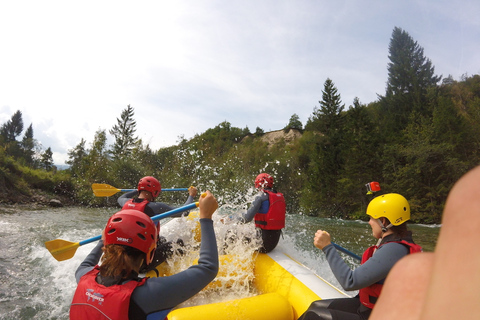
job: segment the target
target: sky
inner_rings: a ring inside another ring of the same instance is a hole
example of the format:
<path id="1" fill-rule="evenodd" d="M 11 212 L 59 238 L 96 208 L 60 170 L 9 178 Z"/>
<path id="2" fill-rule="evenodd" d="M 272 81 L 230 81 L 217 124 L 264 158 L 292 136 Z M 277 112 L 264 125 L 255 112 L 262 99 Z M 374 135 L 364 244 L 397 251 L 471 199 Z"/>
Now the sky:
<path id="1" fill-rule="evenodd" d="M 457 81 L 465 74 L 480 74 L 480 1 L 455 0 L 349 1 L 306 0 L 288 1 L 269 0 L 215 1 L 206 0 L 146 1 L 0 1 L 0 125 L 8 121 L 18 109 L 22 112 L 25 130 L 32 123 L 35 138 L 45 149 L 51 147 L 55 165 L 63 165 L 68 158 L 68 152 L 85 139 L 89 148 L 97 131 L 106 130 L 110 145 L 115 141 L 109 132 L 128 105 L 134 109 L 137 126 L 136 136 L 153 150 L 177 144 L 180 137 L 189 139 L 225 121 L 238 128 L 248 127 L 252 133 L 259 127 L 266 132 L 284 128 L 293 114 L 297 114 L 303 126 L 319 104 L 327 77 L 332 80 L 346 107 L 352 106 L 355 96 L 364 104 L 376 101 L 385 91 L 387 79 L 388 47 L 394 27 L 403 28 L 424 50 L 424 55 L 432 61 L 436 75 L 451 76 Z"/>

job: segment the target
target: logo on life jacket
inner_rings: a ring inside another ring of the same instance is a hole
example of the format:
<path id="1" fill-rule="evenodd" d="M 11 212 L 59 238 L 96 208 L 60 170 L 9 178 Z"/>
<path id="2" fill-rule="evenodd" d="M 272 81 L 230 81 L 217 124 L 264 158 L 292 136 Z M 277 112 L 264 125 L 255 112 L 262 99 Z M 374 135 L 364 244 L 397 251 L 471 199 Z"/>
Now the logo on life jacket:
<path id="1" fill-rule="evenodd" d="M 86 289 L 86 293 L 85 293 L 87 297 L 88 297 L 87 302 L 91 300 L 89 299 L 92 299 L 92 302 L 96 300 L 100 306 L 101 304 L 102 306 L 102 302 L 104 302 L 104 295 L 103 295 L 99 293 L 94 292 L 94 290 L 92 289 Z"/>

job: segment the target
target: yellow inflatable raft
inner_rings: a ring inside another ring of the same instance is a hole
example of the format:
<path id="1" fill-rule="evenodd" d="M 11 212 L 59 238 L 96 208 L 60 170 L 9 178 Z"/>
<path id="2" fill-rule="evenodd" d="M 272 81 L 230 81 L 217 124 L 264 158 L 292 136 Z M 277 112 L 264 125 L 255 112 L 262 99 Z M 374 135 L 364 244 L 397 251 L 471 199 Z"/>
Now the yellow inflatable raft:
<path id="1" fill-rule="evenodd" d="M 277 248 L 268 254 L 254 253 L 249 263 L 240 263 L 231 255 L 220 255 L 220 267 L 217 277 L 205 290 L 216 290 L 215 286 L 221 288 L 220 281 L 224 287 L 226 280 L 228 286 L 232 286 L 234 281 L 245 281 L 252 287 L 254 294 L 247 297 L 225 301 L 208 303 L 194 306 L 179 307 L 171 311 L 168 315 L 169 320 L 239 319 L 244 320 L 296 320 L 308 307 L 314 300 L 348 297 L 347 295 L 303 265 Z M 156 272 L 151 271 L 146 276 L 169 275 L 174 271 L 164 263 L 158 267 Z M 244 276 L 238 279 L 238 275 Z M 215 294 L 222 295 L 216 291 Z"/>

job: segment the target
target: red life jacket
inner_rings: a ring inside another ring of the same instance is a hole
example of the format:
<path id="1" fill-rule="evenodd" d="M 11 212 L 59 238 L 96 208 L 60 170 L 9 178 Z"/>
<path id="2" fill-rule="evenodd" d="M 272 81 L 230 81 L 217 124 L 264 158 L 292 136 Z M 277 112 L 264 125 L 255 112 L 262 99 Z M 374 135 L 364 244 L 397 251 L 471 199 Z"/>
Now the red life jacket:
<path id="1" fill-rule="evenodd" d="M 122 208 L 122 210 L 130 209 L 137 210 L 143 212 L 145 212 L 145 209 L 146 205 L 150 202 L 146 199 L 142 199 L 144 200 L 141 202 L 136 202 L 132 201 L 135 199 L 129 199 L 124 205 Z"/>
<path id="2" fill-rule="evenodd" d="M 120 285 L 114 285 L 107 287 L 96 282 L 96 277 L 100 271 L 97 265 L 94 269 L 84 275 L 81 279 L 76 289 L 70 309 L 70 319 L 73 320 L 96 319 L 94 320 L 107 319 L 128 320 L 128 313 L 130 304 L 130 300 L 132 293 L 136 287 L 143 285 L 146 280 L 146 277 L 140 281 L 131 280 L 124 284 Z"/>
<path id="3" fill-rule="evenodd" d="M 279 230 L 285 227 L 285 222 L 286 206 L 284 197 L 282 193 L 276 193 L 268 190 L 264 190 L 269 196 L 269 208 L 267 213 L 257 213 L 254 218 L 255 222 L 255 226 L 267 230 Z"/>
<path id="4" fill-rule="evenodd" d="M 368 308 L 373 309 L 374 306 L 380 294 L 384 284 L 376 283 L 365 288 L 359 289 L 359 294 L 360 302 Z M 381 246 L 387 243 L 396 242 L 394 243 L 399 243 L 409 246 L 409 254 L 423 251 L 421 246 L 414 243 L 408 242 L 405 240 L 401 240 L 399 241 L 392 241 L 379 245 Z M 361 264 L 365 263 L 368 259 L 372 257 L 375 251 L 375 250 L 379 248 L 375 245 L 370 247 L 366 250 L 362 256 Z"/>

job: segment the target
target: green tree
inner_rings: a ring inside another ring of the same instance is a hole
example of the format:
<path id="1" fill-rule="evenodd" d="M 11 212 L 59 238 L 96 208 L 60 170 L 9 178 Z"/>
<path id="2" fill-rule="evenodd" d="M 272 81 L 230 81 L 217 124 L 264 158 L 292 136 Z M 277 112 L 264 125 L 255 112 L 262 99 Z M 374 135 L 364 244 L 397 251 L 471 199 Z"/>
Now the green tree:
<path id="1" fill-rule="evenodd" d="M 199 143 L 207 150 L 212 150 L 219 155 L 221 155 L 225 152 L 234 144 L 241 141 L 241 140 L 245 135 L 245 131 L 242 129 L 236 127 L 232 127 L 228 121 L 224 121 L 212 129 L 208 129 L 201 136 L 197 135 L 194 140 L 194 143 Z M 183 142 L 179 144 L 180 147 L 183 143 Z"/>
<path id="2" fill-rule="evenodd" d="M 434 66 L 430 60 L 424 56 L 424 49 L 405 31 L 400 28 L 395 27 L 393 31 L 389 47 L 388 79 L 386 92 L 386 96 L 399 95 L 406 93 L 413 94 L 413 98 L 416 99 L 426 95 L 426 91 L 429 87 L 434 86 L 441 80 L 441 76 L 435 76 Z"/>
<path id="3" fill-rule="evenodd" d="M 53 167 L 54 164 L 53 159 L 53 153 L 50 147 L 48 147 L 42 155 L 41 158 L 40 163 L 43 168 L 47 171 L 51 171 Z"/>
<path id="4" fill-rule="evenodd" d="M 333 136 L 340 129 L 342 118 L 341 114 L 345 107 L 342 103 L 340 94 L 331 79 L 327 78 L 324 84 L 324 89 L 322 92 L 322 99 L 320 102 L 320 108 L 315 107 L 312 116 L 309 118 L 305 127 L 306 130 L 316 130 L 328 136 Z"/>
<path id="5" fill-rule="evenodd" d="M 112 179 L 110 174 L 111 170 L 111 163 L 110 156 L 109 152 L 107 148 L 107 138 L 105 130 L 100 129 L 96 131 L 92 146 L 86 159 L 86 164 L 87 170 L 85 174 L 88 179 L 92 182 L 110 182 Z"/>
<path id="6" fill-rule="evenodd" d="M 372 120 L 371 110 L 365 105 L 360 103 L 359 99 L 355 98 L 353 104 L 345 113 L 344 118 L 343 137 L 341 151 L 341 157 L 343 160 L 339 182 L 339 189 L 340 197 L 345 206 L 345 210 L 351 217 L 356 213 L 360 216 L 364 215 L 368 199 L 365 196 L 365 190 L 359 187 L 369 182 L 374 181 L 382 181 L 381 153 L 382 149 L 378 137 L 379 135 L 378 128 Z"/>
<path id="7" fill-rule="evenodd" d="M 285 132 L 287 132 L 291 129 L 296 129 L 301 131 L 303 129 L 303 125 L 300 120 L 299 116 L 295 113 L 290 117 L 290 118 L 289 122 L 285 128 L 284 129 Z"/>
<path id="8" fill-rule="evenodd" d="M 34 166 L 34 162 L 35 148 L 36 142 L 34 138 L 32 123 L 30 125 L 26 130 L 23 137 L 21 144 L 21 148 L 23 152 L 23 156 L 25 160 L 26 165 L 32 167 Z"/>
<path id="9" fill-rule="evenodd" d="M 434 67 L 429 59 L 424 56 L 424 49 L 405 31 L 400 28 L 395 27 L 393 31 L 389 46 L 388 80 L 387 82 L 386 95 L 380 98 L 382 102 L 383 115 L 382 116 L 385 121 L 383 125 L 384 129 L 388 131 L 389 138 L 391 137 L 406 127 L 410 118 L 411 113 L 415 112 L 419 115 L 426 115 L 432 111 L 427 108 L 428 104 L 426 98 L 427 92 L 430 87 L 434 86 L 441 80 L 441 76 L 434 76 Z"/>
<path id="10" fill-rule="evenodd" d="M 109 133 L 115 137 L 115 141 L 111 151 L 114 159 L 118 159 L 131 156 L 133 148 L 135 147 L 138 140 L 134 135 L 136 131 L 136 121 L 132 118 L 134 118 L 134 109 L 128 104 L 127 108 L 122 111 L 120 119 L 117 117 L 117 124 L 113 126 Z"/>
<path id="11" fill-rule="evenodd" d="M 1 138 L 0 140 L 3 144 L 7 155 L 13 156 L 14 158 L 19 159 L 22 157 L 22 152 L 21 147 L 19 143 L 16 139 L 21 133 L 23 130 L 23 124 L 22 113 L 18 109 L 12 116 L 10 120 L 9 120 L 0 127 L 0 134 Z"/>
<path id="12" fill-rule="evenodd" d="M 23 125 L 22 113 L 19 109 L 12 115 L 11 119 L 1 126 L 0 131 L 0 133 L 4 138 L 6 142 L 10 142 L 15 141 L 18 136 L 22 133 L 24 124 Z"/>
<path id="13" fill-rule="evenodd" d="M 249 129 L 247 125 L 243 130 L 242 133 L 243 136 L 247 136 L 251 134 L 250 130 Z"/>
<path id="14" fill-rule="evenodd" d="M 306 131 L 313 131 L 313 135 L 307 135 L 302 141 L 302 143 L 313 145 L 302 148 L 308 153 L 300 156 L 308 159 L 306 167 L 306 175 L 307 181 L 302 192 L 307 199 L 302 202 L 303 204 L 311 202 L 313 197 L 317 197 L 317 204 L 321 206 L 324 215 L 333 216 L 339 216 L 343 208 L 339 205 L 338 188 L 338 182 L 340 178 L 341 170 L 344 161 L 341 157 L 342 152 L 343 126 L 343 117 L 342 112 L 344 108 L 340 95 L 332 80 L 328 79 L 324 82 L 323 98 L 320 102 L 320 108 L 315 108 L 313 114 L 309 119 L 305 128 Z"/>
<path id="15" fill-rule="evenodd" d="M 72 149 L 68 150 L 68 159 L 66 162 L 66 164 L 70 165 L 70 169 L 72 173 L 73 177 L 78 177 L 83 175 L 86 169 L 84 165 L 85 163 L 85 159 L 88 154 L 88 152 L 85 147 L 86 143 L 85 139 L 82 138 L 79 144 Z"/>
<path id="16" fill-rule="evenodd" d="M 264 130 L 257 126 L 255 132 L 255 136 L 257 136 L 258 137 L 263 135 L 264 134 Z"/>

